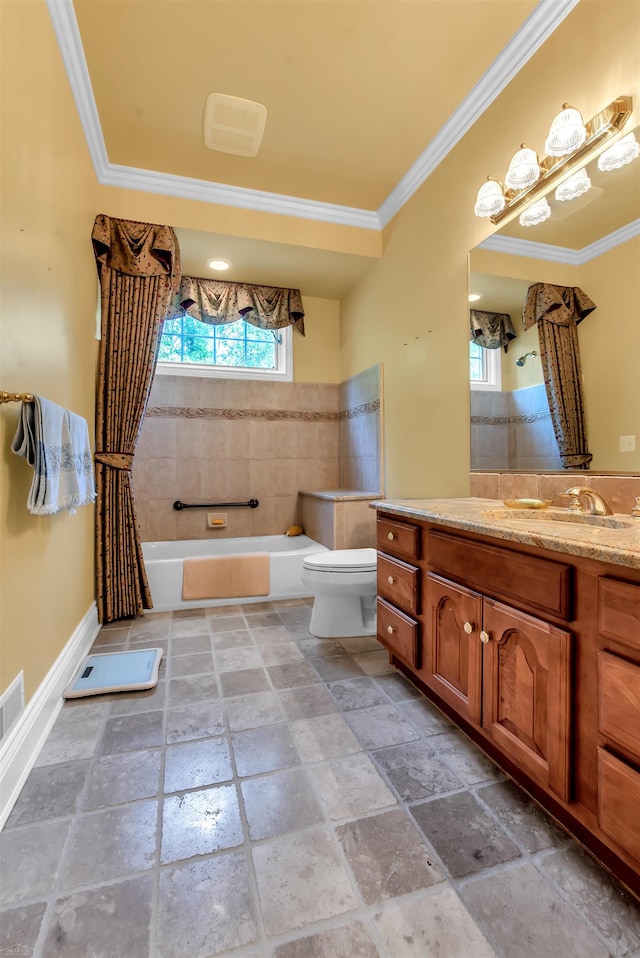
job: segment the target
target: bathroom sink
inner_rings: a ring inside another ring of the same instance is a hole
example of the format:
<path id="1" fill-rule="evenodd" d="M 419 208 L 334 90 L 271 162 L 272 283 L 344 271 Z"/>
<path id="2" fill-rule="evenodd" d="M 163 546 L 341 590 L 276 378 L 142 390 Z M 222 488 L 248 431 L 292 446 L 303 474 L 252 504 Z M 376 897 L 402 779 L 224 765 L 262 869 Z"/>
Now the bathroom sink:
<path id="1" fill-rule="evenodd" d="M 562 522 L 594 527 L 623 530 L 640 529 L 640 520 L 631 517 L 621 516 L 603 516 L 560 509 L 503 509 L 498 508 L 485 510 L 483 514 L 483 518 L 512 521 L 525 521 L 535 523 Z"/>

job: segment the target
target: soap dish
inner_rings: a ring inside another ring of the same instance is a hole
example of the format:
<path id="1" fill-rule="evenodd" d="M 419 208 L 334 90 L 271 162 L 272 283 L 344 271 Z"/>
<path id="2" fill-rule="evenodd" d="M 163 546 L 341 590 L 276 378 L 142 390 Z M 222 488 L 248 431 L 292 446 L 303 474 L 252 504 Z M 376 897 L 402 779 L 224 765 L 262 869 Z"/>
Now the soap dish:
<path id="1" fill-rule="evenodd" d="M 552 500 L 543 500 L 532 498 L 521 498 L 517 499 L 507 499 L 503 500 L 504 505 L 510 508 L 521 509 L 540 509 L 547 508 L 552 504 Z"/>

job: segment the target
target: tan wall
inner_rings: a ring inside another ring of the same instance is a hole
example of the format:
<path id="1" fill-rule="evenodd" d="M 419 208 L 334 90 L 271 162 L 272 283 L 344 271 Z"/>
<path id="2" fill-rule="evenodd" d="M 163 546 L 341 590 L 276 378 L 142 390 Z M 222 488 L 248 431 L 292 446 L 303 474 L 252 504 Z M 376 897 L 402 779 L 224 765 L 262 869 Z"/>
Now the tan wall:
<path id="1" fill-rule="evenodd" d="M 295 382 L 337 383 L 340 381 L 340 305 L 338 301 L 304 296 L 303 301 L 305 312 L 305 337 L 293 330 L 293 377 Z"/>
<path id="2" fill-rule="evenodd" d="M 44 2 L 3 2 L 0 6 L 2 25 L 2 259 L 1 370 L 0 389 L 38 393 L 88 418 L 93 436 L 94 390 L 97 344 L 94 338 L 97 279 L 89 238 L 95 212 L 95 179 L 84 139 Z M 81 507 L 74 516 L 64 513 L 49 517 L 32 517 L 26 510 L 26 502 L 33 472 L 26 462 L 9 451 L 19 414 L 19 404 L 0 405 L 1 448 L 0 535 L 2 545 L 0 635 L 0 692 L 24 669 L 27 698 L 31 696 L 90 607 L 94 597 L 93 507 Z"/>
<path id="3" fill-rule="evenodd" d="M 363 281 L 342 305 L 342 377 L 384 360 L 386 492 L 390 497 L 468 494 L 469 440 L 467 253 L 493 231 L 492 225 L 473 216 L 475 194 L 488 173 L 501 178 L 515 149 L 524 139 L 542 151 L 549 124 L 564 100 L 578 105 L 589 118 L 622 93 L 633 96 L 637 109 L 628 126 L 637 126 L 640 88 L 638 73 L 638 29 L 631 29 L 628 17 L 638 18 L 637 4 L 595 1 L 578 5 L 458 144 L 385 230 L 383 259 L 372 266 Z"/>
<path id="4" fill-rule="evenodd" d="M 598 307 L 578 327 L 581 359 L 585 392 L 585 407 L 590 449 L 594 455 L 591 470 L 640 471 L 640 269 L 640 238 L 635 238 L 578 268 L 578 285 L 586 291 Z M 620 453 L 618 440 L 621 435 L 635 435 L 637 450 L 633 453 Z"/>

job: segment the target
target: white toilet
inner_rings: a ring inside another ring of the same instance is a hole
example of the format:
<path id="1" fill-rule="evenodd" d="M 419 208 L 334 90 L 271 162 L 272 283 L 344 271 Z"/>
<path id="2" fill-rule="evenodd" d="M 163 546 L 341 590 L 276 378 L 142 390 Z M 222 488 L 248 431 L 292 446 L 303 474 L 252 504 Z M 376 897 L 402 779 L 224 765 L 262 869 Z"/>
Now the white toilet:
<path id="1" fill-rule="evenodd" d="M 310 627 L 311 635 L 322 638 L 370 635 L 376 635 L 376 550 L 371 548 L 330 550 L 309 555 L 303 560 L 302 582 L 308 587 L 314 598 Z"/>

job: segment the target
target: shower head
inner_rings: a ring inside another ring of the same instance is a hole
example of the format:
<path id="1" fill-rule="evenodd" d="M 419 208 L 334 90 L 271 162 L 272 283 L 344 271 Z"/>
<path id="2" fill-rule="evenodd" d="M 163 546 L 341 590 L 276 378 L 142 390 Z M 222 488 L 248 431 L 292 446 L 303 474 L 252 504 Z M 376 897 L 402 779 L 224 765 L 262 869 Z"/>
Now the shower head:
<path id="1" fill-rule="evenodd" d="M 534 357 L 538 356 L 536 351 L 531 351 L 520 357 L 516 361 L 516 365 L 520 367 L 524 366 L 527 358 L 530 356 Z"/>

